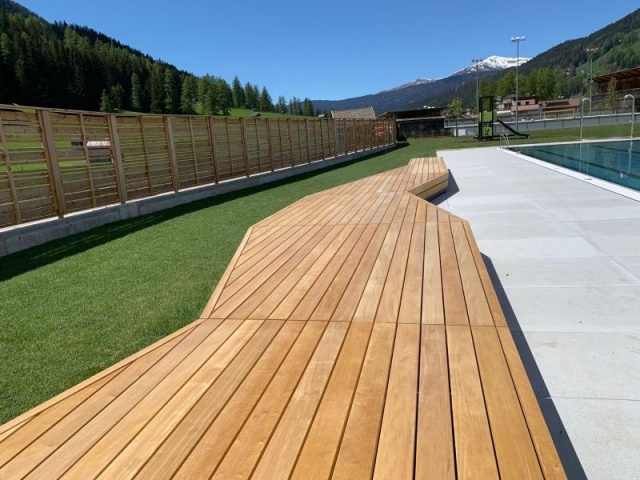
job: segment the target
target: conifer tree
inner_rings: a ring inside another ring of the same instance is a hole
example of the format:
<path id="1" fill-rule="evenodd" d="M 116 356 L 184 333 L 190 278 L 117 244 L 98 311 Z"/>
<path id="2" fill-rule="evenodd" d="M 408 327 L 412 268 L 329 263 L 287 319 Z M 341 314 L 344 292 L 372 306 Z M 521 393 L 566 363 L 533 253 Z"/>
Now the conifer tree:
<path id="1" fill-rule="evenodd" d="M 131 109 L 138 112 L 142 112 L 143 110 L 142 96 L 143 96 L 142 88 L 139 76 L 134 72 L 131 76 Z"/>
<path id="2" fill-rule="evenodd" d="M 232 82 L 232 104 L 233 108 L 243 108 L 245 101 L 244 90 L 240 82 L 239 77 L 235 76 Z"/>
<path id="3" fill-rule="evenodd" d="M 194 93 L 193 86 L 192 77 L 186 75 L 182 82 L 181 93 L 180 108 L 180 112 L 184 114 L 194 114 L 193 100 L 195 92 Z"/>
<path id="4" fill-rule="evenodd" d="M 113 106 L 110 99 L 108 94 L 107 93 L 106 89 L 105 88 L 102 92 L 101 96 L 100 105 L 100 111 L 103 112 L 112 112 L 114 111 Z"/>
<path id="5" fill-rule="evenodd" d="M 259 107 L 260 111 L 265 112 L 269 112 L 273 111 L 273 105 L 271 97 L 267 91 L 266 87 L 263 87 L 260 96 L 259 103 Z"/>

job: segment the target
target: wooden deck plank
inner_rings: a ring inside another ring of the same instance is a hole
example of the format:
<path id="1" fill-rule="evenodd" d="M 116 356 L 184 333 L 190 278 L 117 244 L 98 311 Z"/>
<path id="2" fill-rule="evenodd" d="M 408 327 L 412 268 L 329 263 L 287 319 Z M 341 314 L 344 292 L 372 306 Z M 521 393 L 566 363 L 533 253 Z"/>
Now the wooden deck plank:
<path id="1" fill-rule="evenodd" d="M 535 479 L 542 479 L 542 473 L 515 389 L 508 369 L 496 329 L 477 326 L 472 328 L 472 332 L 484 394 L 499 471 L 502 478 Z"/>
<path id="2" fill-rule="evenodd" d="M 334 227 L 319 241 L 314 245 L 311 241 L 306 248 L 302 249 L 281 269 L 276 272 L 269 280 L 259 287 L 235 310 L 230 315 L 236 318 L 247 318 L 261 319 L 268 318 L 273 311 L 310 270 L 326 253 L 330 246 L 336 242 L 340 242 L 351 233 L 352 227 Z"/>
<path id="3" fill-rule="evenodd" d="M 372 243 L 378 231 L 383 232 L 378 235 L 381 244 L 386 232 L 384 227 L 379 227 L 375 225 L 369 225 L 365 227 L 365 231 L 349 254 L 337 273 L 328 286 L 322 298 L 318 300 L 317 297 L 310 299 L 305 298 L 303 301 L 292 315 L 292 319 L 300 319 L 306 315 L 312 320 L 330 320 L 332 315 L 346 290 L 349 283 L 362 259 L 369 247 Z"/>
<path id="4" fill-rule="evenodd" d="M 383 412 L 388 379 L 395 338 L 396 326 L 392 324 L 376 323 L 373 328 L 357 386 L 355 392 L 352 405 L 345 429 L 333 472 L 333 478 L 349 480 L 368 479 L 372 477 L 378 443 L 378 439 Z"/>
<path id="5" fill-rule="evenodd" d="M 381 225 L 376 231 L 372 240 L 364 254 L 339 303 L 335 309 L 331 319 L 333 321 L 351 321 L 360 302 L 368 280 L 375 265 L 382 247 L 389 234 L 389 229 L 390 225 Z"/>
<path id="6" fill-rule="evenodd" d="M 313 288 L 316 281 L 333 259 L 338 252 L 345 244 L 349 250 L 362 232 L 362 227 L 355 231 L 356 225 L 346 225 L 342 229 L 336 240 L 329 245 L 319 257 L 315 263 L 310 267 L 295 285 L 282 300 L 269 318 L 279 318 L 288 319 L 305 295 L 310 292 L 314 295 L 322 295 L 320 289 Z M 352 233 L 356 231 L 355 235 Z"/>
<path id="7" fill-rule="evenodd" d="M 469 326 L 447 325 L 446 329 L 454 436 L 456 459 L 456 469 L 458 478 L 483 480 L 498 479 L 499 475 L 495 459 L 494 448 L 481 385 L 471 332 Z"/>
<path id="8" fill-rule="evenodd" d="M 325 386 L 345 336 L 348 324 L 329 324 L 309 361 L 304 363 L 306 368 L 299 382 L 289 395 L 275 395 L 280 403 L 283 397 L 288 400 L 285 408 L 275 408 L 268 422 L 263 419 L 265 410 L 258 405 L 231 447 L 212 478 L 226 479 L 246 478 L 250 475 L 254 478 L 286 478 L 289 474 Z M 264 399 L 272 396 L 266 391 Z M 256 436 L 256 427 L 260 434 Z"/>
<path id="9" fill-rule="evenodd" d="M 291 479 L 310 480 L 315 479 L 322 480 L 330 477 L 344 428 L 351 406 L 352 400 L 360 373 L 364 356 L 368 346 L 372 324 L 359 324 L 355 323 L 350 326 L 343 346 L 315 417 L 308 434 L 292 475 Z"/>
<path id="10" fill-rule="evenodd" d="M 284 374 L 291 375 L 292 369 L 299 368 L 296 358 L 302 353 L 306 355 L 307 349 L 312 352 L 320 338 L 326 324 L 319 323 L 287 322 L 282 328 L 263 356 L 219 414 L 201 422 L 191 416 L 187 417 L 188 423 L 182 427 L 185 436 L 190 436 L 194 428 L 199 428 L 202 436 L 191 441 L 196 443 L 182 464 L 173 461 L 172 469 L 163 467 L 170 458 L 162 455 L 162 450 L 158 451 L 149 465 L 150 473 L 149 478 L 155 478 L 156 473 L 171 472 L 176 471 L 175 478 L 191 479 L 209 479 L 238 433 L 244 425 L 246 420 L 261 399 L 267 388 L 272 388 L 268 393 L 273 394 L 277 386 L 269 387 L 272 381 L 281 382 Z M 205 415 L 211 412 L 207 403 L 202 405 Z M 280 371 L 279 378 L 273 377 Z"/>
<path id="11" fill-rule="evenodd" d="M 226 361 L 257 328 L 258 324 L 244 324 L 234 321 L 228 321 L 222 323 L 173 370 L 152 389 L 146 391 L 145 396 L 128 410 L 122 420 L 114 425 L 110 417 L 112 413 L 108 407 L 102 411 L 105 415 L 92 421 L 95 429 L 85 429 L 81 432 L 93 433 L 93 435 L 76 435 L 31 473 L 32 478 L 55 478 L 63 473 L 66 478 L 88 478 L 107 467 L 113 459 L 139 432 L 190 378 L 197 371 L 211 358 L 217 359 L 218 349 Z M 232 336 L 241 342 L 226 342 Z M 75 444 L 73 449 L 68 447 L 71 443 Z M 103 428 L 105 424 L 110 425 L 108 429 Z"/>
<path id="12" fill-rule="evenodd" d="M 455 478 L 456 470 L 455 466 L 449 379 L 445 325 L 423 325 L 421 333 L 420 365 L 419 382 L 416 451 L 416 478 L 451 480 Z"/>
<path id="13" fill-rule="evenodd" d="M 509 366 L 509 370 L 515 386 L 536 452 L 544 474 L 544 478 L 550 480 L 565 480 L 567 477 L 545 421 L 514 342 L 511 332 L 507 327 L 498 327 L 497 331 L 505 357 Z"/>
<path id="14" fill-rule="evenodd" d="M 398 322 L 405 323 L 421 323 L 421 316 L 423 292 L 423 278 L 425 247 L 425 227 L 423 223 L 416 223 L 413 228 L 410 245 L 405 278 L 401 298 L 400 311 L 398 317 Z"/>
<path id="15" fill-rule="evenodd" d="M 373 479 L 413 479 L 414 473 L 415 440 L 416 430 L 416 398 L 419 364 L 420 324 L 398 324 L 385 404 Z"/>
<path id="16" fill-rule="evenodd" d="M 411 243 L 411 239 L 413 230 L 413 224 L 405 223 L 401 225 L 393 256 L 390 264 L 388 273 L 384 283 L 377 311 L 375 314 L 375 321 L 397 323 L 403 289 L 405 281 L 405 276 Z M 415 323 L 419 323 L 419 314 L 416 319 Z"/>
<path id="17" fill-rule="evenodd" d="M 375 230 L 373 226 L 355 225 L 348 239 L 344 242 L 331 260 L 319 276 L 311 288 L 308 288 L 305 294 L 288 318 L 291 320 L 303 320 L 310 319 L 314 310 L 325 294 L 328 288 L 336 281 L 336 277 L 347 259 L 348 259 L 358 243 L 362 243 L 366 246 L 372 237 Z"/>
<path id="18" fill-rule="evenodd" d="M 265 322 L 261 326 L 260 322 L 246 321 L 244 325 L 248 326 L 248 332 L 255 331 L 254 335 L 244 344 L 236 340 L 225 355 L 218 355 L 214 362 L 209 362 L 195 374 L 129 444 L 118 455 L 100 475 L 107 478 L 118 477 L 122 479 L 133 478 L 173 431 L 185 416 L 195 415 L 191 410 L 206 395 L 206 402 L 209 410 L 220 410 L 227 401 L 282 327 L 283 322 Z"/>
<path id="19" fill-rule="evenodd" d="M 423 291 L 422 304 L 422 317 L 421 322 L 424 324 L 445 324 L 443 297 L 443 287 L 441 267 L 441 255 L 439 241 L 438 225 L 430 222 L 425 225 L 425 239 Z"/>
<path id="20" fill-rule="evenodd" d="M 460 274 L 469 321 L 471 325 L 493 325 L 493 318 L 487 300 L 466 235 L 463 224 L 461 223 L 451 223 L 451 229 L 458 262 L 458 270 Z"/>
<path id="21" fill-rule="evenodd" d="M 469 322 L 463 288 L 458 267 L 458 263 L 451 231 L 451 226 L 449 222 L 439 221 L 438 227 L 442 282 L 442 288 L 444 304 L 445 319 L 446 325 L 468 325 Z"/>
<path id="22" fill-rule="evenodd" d="M 374 321 L 382 292 L 384 288 L 386 279 L 396 246 L 397 241 L 400 234 L 401 224 L 391 224 L 388 231 L 381 249 L 378 254 L 363 292 L 353 317 L 353 321 Z"/>

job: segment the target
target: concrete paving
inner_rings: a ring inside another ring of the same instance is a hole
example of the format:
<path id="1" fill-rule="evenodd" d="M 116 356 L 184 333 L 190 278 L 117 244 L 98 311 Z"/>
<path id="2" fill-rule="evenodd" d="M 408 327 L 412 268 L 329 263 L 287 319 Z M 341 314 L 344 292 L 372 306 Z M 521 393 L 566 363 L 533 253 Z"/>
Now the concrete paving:
<path id="1" fill-rule="evenodd" d="M 608 190 L 605 183 L 563 174 L 559 171 L 494 148 L 437 152 L 445 159 L 452 175 L 448 192 L 434 202 L 469 221 L 484 256 L 533 385 L 570 479 L 623 480 L 640 477 L 640 194 L 618 193 L 619 189 Z"/>

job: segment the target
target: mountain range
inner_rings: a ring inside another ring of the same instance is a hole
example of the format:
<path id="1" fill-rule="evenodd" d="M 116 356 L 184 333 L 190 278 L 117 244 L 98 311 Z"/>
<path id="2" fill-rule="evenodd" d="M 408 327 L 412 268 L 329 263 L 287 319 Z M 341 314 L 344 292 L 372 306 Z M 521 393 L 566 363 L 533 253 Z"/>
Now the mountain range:
<path id="1" fill-rule="evenodd" d="M 587 73 L 593 59 L 593 75 L 597 75 L 640 66 L 640 8 L 625 17 L 585 37 L 564 42 L 530 59 L 521 58 L 521 73 L 528 74 L 539 68 L 545 68 L 566 72 L 569 96 L 585 92 L 588 88 L 589 77 Z M 314 109 L 323 111 L 361 108 L 372 106 L 377 115 L 389 111 L 432 106 L 446 106 L 455 96 L 459 96 L 465 105 L 474 105 L 476 86 L 476 66 L 472 65 L 445 78 L 437 79 L 417 79 L 378 93 L 340 100 L 313 100 Z M 482 80 L 496 81 L 517 64 L 515 58 L 491 56 L 478 64 L 478 78 Z"/>
<path id="2" fill-rule="evenodd" d="M 509 68 L 515 67 L 518 59 L 509 57 L 491 56 L 473 65 L 458 71 L 447 77 L 439 79 L 433 79 L 419 78 L 396 87 L 374 94 L 336 101 L 326 100 L 313 100 L 314 109 L 322 111 L 329 110 L 342 110 L 362 108 L 372 106 L 377 115 L 383 112 L 403 109 L 418 99 L 427 99 L 431 96 L 436 96 L 451 91 L 473 79 L 475 83 L 477 69 L 478 78 L 484 78 L 495 74 Z M 524 64 L 530 59 L 520 57 L 520 65 Z M 431 105 L 430 102 L 420 106 Z"/>

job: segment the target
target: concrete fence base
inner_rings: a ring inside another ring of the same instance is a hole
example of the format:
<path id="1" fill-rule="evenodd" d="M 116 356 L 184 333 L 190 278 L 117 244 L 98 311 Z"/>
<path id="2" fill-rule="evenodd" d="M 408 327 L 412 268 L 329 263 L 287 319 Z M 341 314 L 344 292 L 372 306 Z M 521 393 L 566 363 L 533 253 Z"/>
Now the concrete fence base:
<path id="1" fill-rule="evenodd" d="M 4 256 L 55 240 L 86 231 L 107 224 L 171 208 L 218 195 L 261 185 L 298 175 L 326 168 L 385 151 L 394 147 L 394 145 L 388 145 L 346 155 L 256 175 L 249 177 L 225 181 L 220 183 L 194 187 L 176 192 L 166 193 L 146 198 L 70 214 L 62 218 L 53 218 L 6 228 L 0 230 L 0 256 Z"/>

